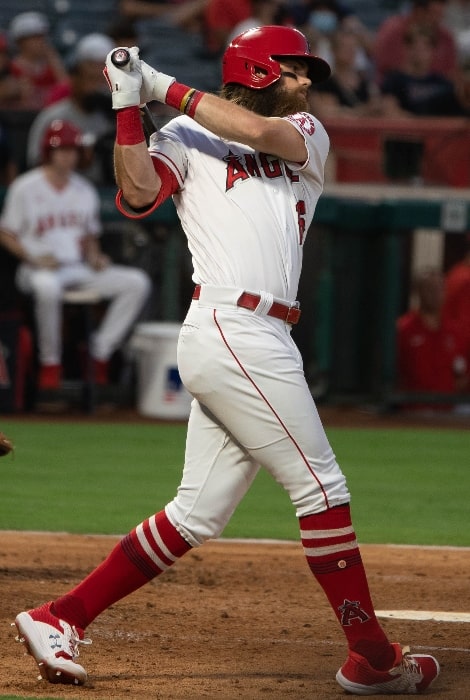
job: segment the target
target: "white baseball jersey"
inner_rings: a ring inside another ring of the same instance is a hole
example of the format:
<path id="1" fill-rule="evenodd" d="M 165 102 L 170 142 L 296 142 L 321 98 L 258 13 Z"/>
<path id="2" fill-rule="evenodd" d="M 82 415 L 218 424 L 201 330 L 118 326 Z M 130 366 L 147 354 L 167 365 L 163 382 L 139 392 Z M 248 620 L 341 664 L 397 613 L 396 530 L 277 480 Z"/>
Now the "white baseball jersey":
<path id="1" fill-rule="evenodd" d="M 75 173 L 70 176 L 70 181 L 59 191 L 47 180 L 43 168 L 39 167 L 20 175 L 8 188 L 0 221 L 0 225 L 16 235 L 28 253 L 33 257 L 52 253 L 63 265 L 82 261 L 81 239 L 88 234 L 96 235 L 100 233 L 99 208 L 99 199 L 95 189 L 81 176 Z"/>
<path id="2" fill-rule="evenodd" d="M 303 112 L 286 117 L 303 136 L 308 150 L 306 163 L 288 163 L 276 157 L 256 152 L 247 145 L 222 140 L 185 115 L 175 118 L 151 139 L 149 150 L 152 156 L 160 159 L 172 170 L 180 187 L 173 199 L 193 258 L 194 278 L 195 283 L 238 288 L 254 291 L 264 290 L 279 298 L 295 301 L 301 268 L 303 244 L 323 187 L 323 171 L 329 147 L 329 138 L 320 122 L 311 115 Z M 268 245 L 274 253 L 268 257 L 262 254 Z"/>

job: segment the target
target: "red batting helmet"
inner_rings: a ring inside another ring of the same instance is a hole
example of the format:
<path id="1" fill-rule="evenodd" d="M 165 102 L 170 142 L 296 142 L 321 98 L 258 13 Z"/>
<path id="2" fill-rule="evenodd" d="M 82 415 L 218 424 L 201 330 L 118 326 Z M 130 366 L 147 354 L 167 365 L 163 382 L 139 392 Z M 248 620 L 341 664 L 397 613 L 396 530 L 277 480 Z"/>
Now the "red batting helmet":
<path id="1" fill-rule="evenodd" d="M 311 55 L 309 42 L 300 31 L 292 27 L 272 25 L 268 25 L 247 30 L 232 40 L 225 52 L 223 58 L 223 84 L 235 83 L 256 89 L 265 88 L 280 79 L 281 73 L 279 62 L 285 59 L 300 59 L 306 62 L 308 67 L 308 76 L 312 83 L 322 82 L 328 78 L 331 72 L 328 63 L 319 57 Z"/>
<path id="2" fill-rule="evenodd" d="M 42 157 L 44 161 L 47 160 L 48 155 L 51 150 L 62 147 L 74 147 L 78 149 L 82 147 L 82 133 L 74 124 L 60 119 L 55 119 L 48 127 L 44 134 L 42 144 Z"/>

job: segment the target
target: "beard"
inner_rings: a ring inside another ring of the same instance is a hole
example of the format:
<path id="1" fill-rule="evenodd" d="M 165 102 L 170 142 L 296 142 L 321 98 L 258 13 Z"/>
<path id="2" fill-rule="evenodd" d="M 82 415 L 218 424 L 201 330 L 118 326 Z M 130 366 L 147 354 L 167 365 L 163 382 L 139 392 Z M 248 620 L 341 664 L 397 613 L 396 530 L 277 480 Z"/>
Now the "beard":
<path id="1" fill-rule="evenodd" d="M 297 112 L 308 111 L 308 102 L 306 94 L 302 92 L 297 92 L 293 93 L 288 91 L 280 84 L 279 89 L 277 113 L 272 116 L 282 117 L 297 113 Z"/>
<path id="2" fill-rule="evenodd" d="M 259 90 L 250 88 L 236 84 L 228 84 L 223 86 L 220 93 L 221 97 L 240 105 L 262 116 L 271 117 L 284 117 L 302 111 L 308 111 L 309 108 L 307 96 L 302 92 L 292 92 L 286 90 L 281 79 L 266 88 Z"/>

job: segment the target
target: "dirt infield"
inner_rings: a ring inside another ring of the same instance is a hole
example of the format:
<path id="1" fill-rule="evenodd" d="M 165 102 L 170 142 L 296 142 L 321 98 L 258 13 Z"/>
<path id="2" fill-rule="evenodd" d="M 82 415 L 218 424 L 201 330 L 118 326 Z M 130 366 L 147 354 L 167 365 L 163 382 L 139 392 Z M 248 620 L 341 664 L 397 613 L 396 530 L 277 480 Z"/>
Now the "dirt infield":
<path id="1" fill-rule="evenodd" d="M 83 688 L 50 685 L 36 680 L 37 668 L 31 658 L 22 656 L 23 648 L 14 641 L 15 631 L 9 625 L 17 612 L 65 592 L 103 558 L 117 539 L 110 537 L 54 535 L 3 532 L 0 556 L 1 643 L 0 668 L 0 693 L 24 697 L 151 700 L 288 700 L 324 700 L 346 696 L 335 682 L 335 674 L 345 655 L 344 638 L 319 586 L 309 572 L 299 543 L 209 542 L 200 549 L 191 551 L 164 575 L 104 613 L 87 629 L 94 645 L 83 649 L 80 659 L 89 672 L 89 683 Z M 421 548 L 368 545 L 362 548 L 375 604 L 378 610 L 401 609 L 470 612 L 470 550 Z M 383 624 L 390 637 L 425 653 L 436 654 L 443 670 L 428 696 L 450 700 L 467 700 L 470 696 L 470 623 L 383 619 Z"/>

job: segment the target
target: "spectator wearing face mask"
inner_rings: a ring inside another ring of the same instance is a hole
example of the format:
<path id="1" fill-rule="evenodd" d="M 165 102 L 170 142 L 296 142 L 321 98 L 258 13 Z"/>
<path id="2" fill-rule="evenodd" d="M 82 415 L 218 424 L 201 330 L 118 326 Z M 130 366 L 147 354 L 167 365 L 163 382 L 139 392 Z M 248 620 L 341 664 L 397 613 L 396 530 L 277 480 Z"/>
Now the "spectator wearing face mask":
<path id="1" fill-rule="evenodd" d="M 85 36 L 78 42 L 70 63 L 68 82 L 66 87 L 67 95 L 40 111 L 33 123 L 28 136 L 27 153 L 27 162 L 29 167 L 35 167 L 40 161 L 41 146 L 45 132 L 51 122 L 57 119 L 72 123 L 82 132 L 86 146 L 85 155 L 80 172 L 97 185 L 104 184 L 103 167 L 100 161 L 94 157 L 97 143 L 106 137 L 114 129 L 114 125 L 108 88 L 103 73 L 103 65 L 107 54 L 114 46 L 110 37 L 102 34 L 94 33 Z"/>
<path id="2" fill-rule="evenodd" d="M 302 30 L 308 38 L 311 44 L 313 52 L 328 62 L 334 70 L 335 54 L 332 44 L 337 31 L 346 31 L 356 36 L 357 44 L 356 54 L 354 58 L 354 68 L 364 74 L 369 73 L 371 69 L 370 55 L 373 45 L 373 37 L 371 33 L 362 23 L 351 7 L 337 0 L 311 0 L 307 2 L 295 2 L 288 6 L 288 13 L 294 24 Z"/>

